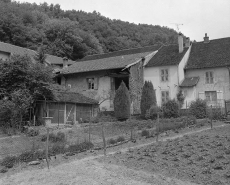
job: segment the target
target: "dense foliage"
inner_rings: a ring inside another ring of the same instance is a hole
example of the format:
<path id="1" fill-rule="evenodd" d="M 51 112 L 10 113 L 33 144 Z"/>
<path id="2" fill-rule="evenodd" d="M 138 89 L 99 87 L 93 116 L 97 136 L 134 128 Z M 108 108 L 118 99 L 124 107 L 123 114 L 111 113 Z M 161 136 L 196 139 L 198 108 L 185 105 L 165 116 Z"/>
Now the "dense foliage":
<path id="1" fill-rule="evenodd" d="M 0 41 L 1 41 L 36 50 L 42 45 L 47 53 L 63 57 L 65 56 L 73 60 L 78 59 L 90 54 L 95 54 L 114 51 L 128 48 L 152 45 L 158 42 L 165 43 L 177 43 L 177 34 L 174 30 L 164 27 L 142 24 L 138 24 L 130 23 L 119 20 L 112 20 L 103 16 L 96 12 L 88 13 L 81 11 L 71 10 L 65 11 L 61 9 L 60 5 L 56 4 L 56 5 L 51 4 L 49 5 L 45 2 L 39 5 L 27 3 L 22 3 L 9 0 L 0 0 Z"/>
<path id="2" fill-rule="evenodd" d="M 197 99 L 197 100 L 192 102 L 189 109 L 190 110 L 190 114 L 194 116 L 199 119 L 201 118 L 205 118 L 206 116 L 206 112 L 207 104 L 205 100 Z"/>
<path id="3" fill-rule="evenodd" d="M 162 105 L 163 115 L 166 118 L 171 118 L 171 117 L 175 118 L 179 116 L 179 106 L 176 100 L 170 100 L 166 102 Z"/>
<path id="4" fill-rule="evenodd" d="M 121 85 L 119 87 L 116 91 L 114 101 L 114 107 L 115 117 L 119 120 L 125 120 L 130 118 L 130 97 L 129 92 L 124 82 L 122 81 Z"/>
<path id="5" fill-rule="evenodd" d="M 185 98 L 183 94 L 181 89 L 180 89 L 177 94 L 177 99 L 179 103 L 180 108 L 183 106 Z"/>
<path id="6" fill-rule="evenodd" d="M 37 62 L 32 62 L 31 58 L 27 56 L 20 56 L 16 55 L 11 57 L 11 59 L 7 61 L 0 60 L 0 118 L 4 121 L 5 127 L 13 127 L 22 121 L 22 117 L 27 113 L 28 109 L 33 106 L 37 99 L 49 99 L 53 98 L 52 86 L 53 80 L 52 69 L 45 65 Z"/>
<path id="7" fill-rule="evenodd" d="M 145 83 L 142 90 L 141 103 L 140 107 L 141 109 L 141 116 L 144 118 L 146 114 L 146 111 L 150 109 L 152 107 L 150 106 L 156 105 L 156 96 L 155 91 L 153 87 L 153 85 L 151 81 L 145 81 Z"/>

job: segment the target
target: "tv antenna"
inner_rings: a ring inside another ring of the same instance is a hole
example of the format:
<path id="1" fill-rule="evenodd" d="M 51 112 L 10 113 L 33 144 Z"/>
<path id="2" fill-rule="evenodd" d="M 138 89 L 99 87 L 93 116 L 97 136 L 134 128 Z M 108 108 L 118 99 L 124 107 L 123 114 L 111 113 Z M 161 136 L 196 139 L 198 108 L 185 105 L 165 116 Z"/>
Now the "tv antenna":
<path id="1" fill-rule="evenodd" d="M 180 23 L 170 23 L 173 24 L 176 26 L 178 33 L 180 32 L 179 26 L 182 26 L 184 24 Z"/>

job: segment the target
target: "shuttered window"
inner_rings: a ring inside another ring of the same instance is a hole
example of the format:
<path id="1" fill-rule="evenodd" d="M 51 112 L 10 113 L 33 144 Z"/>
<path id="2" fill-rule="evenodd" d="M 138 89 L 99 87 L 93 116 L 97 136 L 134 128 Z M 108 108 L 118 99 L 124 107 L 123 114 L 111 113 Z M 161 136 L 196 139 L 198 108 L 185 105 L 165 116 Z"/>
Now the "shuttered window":
<path id="1" fill-rule="evenodd" d="M 161 91 L 161 96 L 162 104 L 163 104 L 169 100 L 169 91 Z"/>
<path id="2" fill-rule="evenodd" d="M 161 72 L 161 81 L 163 82 L 168 81 L 169 77 L 168 73 L 169 75 L 168 70 L 169 69 L 162 69 Z"/>
<path id="3" fill-rule="evenodd" d="M 206 80 L 206 84 L 213 84 L 214 82 L 213 72 L 211 71 L 205 73 Z"/>

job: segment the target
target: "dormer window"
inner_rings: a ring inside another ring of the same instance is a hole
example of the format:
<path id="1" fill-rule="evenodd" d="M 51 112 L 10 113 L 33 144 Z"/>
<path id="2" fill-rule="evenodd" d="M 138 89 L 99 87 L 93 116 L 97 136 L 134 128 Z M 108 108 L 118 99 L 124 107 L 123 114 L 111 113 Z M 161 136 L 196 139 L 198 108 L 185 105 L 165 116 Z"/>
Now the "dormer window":
<path id="1" fill-rule="evenodd" d="M 213 84 L 214 82 L 213 72 L 212 71 L 208 71 L 208 73 L 207 71 L 205 75 L 206 79 L 206 84 Z"/>
<path id="2" fill-rule="evenodd" d="M 168 81 L 169 77 L 168 73 L 169 75 L 168 70 L 169 69 L 161 69 L 161 81 L 164 82 Z"/>

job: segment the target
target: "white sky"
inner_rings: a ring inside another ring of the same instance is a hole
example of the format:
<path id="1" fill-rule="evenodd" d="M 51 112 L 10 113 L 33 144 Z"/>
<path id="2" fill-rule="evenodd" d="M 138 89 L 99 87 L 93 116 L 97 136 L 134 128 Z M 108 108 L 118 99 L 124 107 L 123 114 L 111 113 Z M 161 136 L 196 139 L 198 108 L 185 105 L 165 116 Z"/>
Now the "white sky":
<path id="1" fill-rule="evenodd" d="M 127 21 L 133 23 L 142 23 L 156 25 L 166 26 L 176 30 L 176 25 L 172 23 L 182 23 L 183 25 L 179 27 L 181 32 L 193 40 L 199 41 L 203 40 L 204 34 L 207 33 L 210 39 L 213 39 L 226 37 L 230 37 L 230 0 L 18 0 L 21 2 L 28 2 L 32 3 L 34 2 L 38 4 L 45 2 L 49 4 L 60 4 L 61 8 L 65 10 L 82 10 L 87 12 L 91 12 L 95 10 L 104 16 L 113 19 L 119 19 L 123 21 Z"/>

